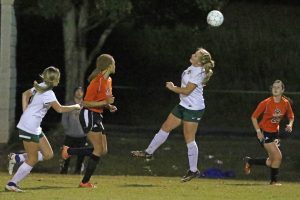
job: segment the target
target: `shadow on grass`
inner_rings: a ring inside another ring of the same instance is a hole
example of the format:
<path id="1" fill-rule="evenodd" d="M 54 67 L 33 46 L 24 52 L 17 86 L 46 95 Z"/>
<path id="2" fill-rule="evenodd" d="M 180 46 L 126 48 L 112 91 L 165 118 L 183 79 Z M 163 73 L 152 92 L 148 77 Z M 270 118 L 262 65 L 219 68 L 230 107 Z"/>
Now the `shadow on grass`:
<path id="1" fill-rule="evenodd" d="M 38 186 L 36 187 L 22 187 L 22 190 L 44 190 L 59 189 L 68 189 L 73 188 L 77 188 L 79 187 L 75 187 L 69 186 L 70 187 L 62 186 Z"/>
<path id="2" fill-rule="evenodd" d="M 126 184 L 122 185 L 119 185 L 119 187 L 161 187 L 161 186 L 150 184 Z"/>

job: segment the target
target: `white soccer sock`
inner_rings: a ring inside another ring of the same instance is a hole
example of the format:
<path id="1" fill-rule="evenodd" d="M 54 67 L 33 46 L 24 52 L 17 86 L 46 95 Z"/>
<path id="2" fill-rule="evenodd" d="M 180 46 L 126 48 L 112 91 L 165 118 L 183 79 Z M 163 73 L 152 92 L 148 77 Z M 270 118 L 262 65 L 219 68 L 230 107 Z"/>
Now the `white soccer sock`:
<path id="1" fill-rule="evenodd" d="M 164 131 L 161 128 L 159 131 L 152 140 L 150 144 L 146 150 L 145 151 L 150 154 L 153 154 L 155 150 L 165 142 L 168 137 L 169 133 Z"/>
<path id="2" fill-rule="evenodd" d="M 27 153 L 22 153 L 24 154 L 19 154 L 15 155 L 18 156 L 20 160 L 19 162 L 23 162 L 28 158 Z M 38 152 L 38 161 L 43 161 L 43 156 L 41 152 L 39 150 Z"/>
<path id="3" fill-rule="evenodd" d="M 16 173 L 13 177 L 9 182 L 12 182 L 16 184 L 22 180 L 29 174 L 33 167 L 29 165 L 25 162 L 18 168 L 18 169 Z"/>
<path id="4" fill-rule="evenodd" d="M 197 168 L 198 158 L 198 147 L 195 141 L 193 141 L 187 144 L 188 152 L 188 159 L 189 161 L 190 171 L 195 172 L 199 169 Z"/>

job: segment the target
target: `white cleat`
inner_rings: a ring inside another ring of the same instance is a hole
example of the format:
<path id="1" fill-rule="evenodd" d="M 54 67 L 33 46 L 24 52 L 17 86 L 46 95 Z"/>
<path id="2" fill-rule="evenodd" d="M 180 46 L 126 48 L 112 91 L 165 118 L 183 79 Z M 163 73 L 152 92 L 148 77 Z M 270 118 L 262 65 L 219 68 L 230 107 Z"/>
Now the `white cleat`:
<path id="1" fill-rule="evenodd" d="M 20 189 L 17 185 L 11 182 L 9 183 L 5 186 L 5 191 L 12 192 L 24 192 L 24 191 Z"/>
<path id="2" fill-rule="evenodd" d="M 14 166 L 16 163 L 16 159 L 15 158 L 16 154 L 14 153 L 10 153 L 8 156 L 8 172 L 11 176 L 13 174 L 13 170 Z"/>

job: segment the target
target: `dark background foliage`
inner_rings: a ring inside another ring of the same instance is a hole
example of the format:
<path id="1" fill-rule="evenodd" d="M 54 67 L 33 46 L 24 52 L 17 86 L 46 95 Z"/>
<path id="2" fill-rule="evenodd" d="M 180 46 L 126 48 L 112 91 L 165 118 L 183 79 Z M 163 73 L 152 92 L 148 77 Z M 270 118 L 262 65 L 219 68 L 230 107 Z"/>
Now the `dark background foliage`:
<path id="1" fill-rule="evenodd" d="M 224 24 L 218 28 L 211 28 L 206 25 L 205 12 L 200 12 L 192 3 L 190 12 L 186 14 L 184 9 L 176 17 L 169 13 L 169 9 L 179 9 L 189 1 L 182 1 L 182 5 L 174 3 L 173 7 L 163 6 L 158 9 L 153 8 L 154 4 L 134 10 L 135 15 L 121 23 L 113 32 L 107 41 L 102 52 L 110 53 L 115 57 L 117 64 L 117 72 L 113 77 L 114 93 L 119 110 L 117 114 L 105 114 L 105 123 L 115 125 L 146 126 L 154 126 L 158 128 L 172 108 L 178 101 L 178 96 L 167 91 L 164 87 L 166 81 L 172 81 L 179 85 L 181 73 L 189 64 L 190 55 L 194 52 L 197 47 L 203 47 L 210 51 L 216 63 L 213 77 L 205 88 L 205 95 L 207 108 L 199 130 L 207 130 L 235 132 L 252 131 L 250 117 L 259 101 L 269 96 L 268 89 L 274 80 L 281 79 L 286 85 L 287 95 L 295 101 L 293 106 L 296 116 L 295 129 L 299 128 L 297 124 L 299 109 L 299 78 L 300 70 L 298 66 L 300 62 L 299 50 L 300 42 L 300 7 L 296 1 L 230 1 L 222 9 L 225 19 Z M 28 14 L 18 16 L 18 41 L 17 54 L 18 82 L 16 120 L 18 120 L 21 113 L 21 92 L 32 86 L 33 80 L 36 80 L 44 67 L 51 65 L 59 66 L 63 74 L 68 73 L 64 70 L 62 29 L 60 20 L 56 18 L 48 19 Z M 45 129 L 49 129 L 60 120 L 60 115 L 50 111 L 43 123 Z M 60 85 L 55 90 L 59 100 L 64 104 L 64 77 Z M 91 46 L 95 41 L 98 29 L 90 33 L 88 42 Z M 92 65 L 86 75 L 92 70 Z"/>

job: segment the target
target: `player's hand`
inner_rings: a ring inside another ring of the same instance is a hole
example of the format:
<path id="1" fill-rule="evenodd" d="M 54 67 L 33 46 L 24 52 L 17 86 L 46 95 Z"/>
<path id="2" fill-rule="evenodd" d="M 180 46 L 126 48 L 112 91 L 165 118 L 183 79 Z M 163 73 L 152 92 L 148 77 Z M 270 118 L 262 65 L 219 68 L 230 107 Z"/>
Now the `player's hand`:
<path id="1" fill-rule="evenodd" d="M 263 141 L 265 139 L 263 134 L 260 129 L 258 129 L 256 130 L 257 134 L 257 139 L 258 137 L 259 141 Z"/>
<path id="2" fill-rule="evenodd" d="M 173 82 L 166 82 L 166 88 L 167 88 L 172 91 L 172 89 L 176 86 L 174 86 Z"/>
<path id="3" fill-rule="evenodd" d="M 117 111 L 117 107 L 113 105 L 108 104 L 110 105 L 108 105 L 108 110 L 113 113 Z"/>
<path id="4" fill-rule="evenodd" d="M 287 132 L 291 133 L 292 131 L 292 125 L 288 124 L 287 123 L 285 130 Z"/>
<path id="5" fill-rule="evenodd" d="M 74 106 L 75 110 L 80 110 L 81 109 L 81 105 L 79 104 L 75 104 Z"/>
<path id="6" fill-rule="evenodd" d="M 107 104 L 113 104 L 115 99 L 115 97 L 111 96 L 106 99 Z"/>

